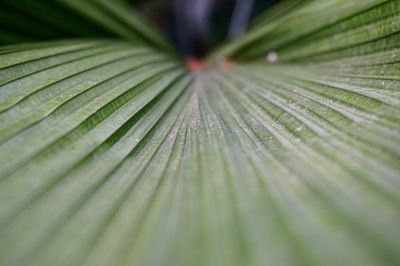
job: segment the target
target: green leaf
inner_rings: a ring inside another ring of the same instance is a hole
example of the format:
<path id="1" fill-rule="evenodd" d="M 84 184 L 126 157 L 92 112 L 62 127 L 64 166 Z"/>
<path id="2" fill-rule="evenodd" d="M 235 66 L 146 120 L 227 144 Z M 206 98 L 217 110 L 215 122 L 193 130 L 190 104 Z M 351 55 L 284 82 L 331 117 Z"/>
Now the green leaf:
<path id="1" fill-rule="evenodd" d="M 161 34 L 156 31 L 152 25 L 145 20 L 123 0 L 116 0 L 112 1 L 102 0 L 20 0 L 16 1 L 12 0 L 2 0 L 0 3 L 0 43 L 6 44 L 27 41 L 37 40 L 62 39 L 74 37 L 106 37 L 123 38 L 131 41 L 144 43 L 172 53 L 173 49 Z"/>
<path id="2" fill-rule="evenodd" d="M 400 265 L 399 232 L 400 214 L 400 56 L 398 20 L 399 1 L 291 1 L 275 8 L 282 15 L 270 19 L 261 15 L 247 33 L 215 53 L 215 64 L 203 71 L 188 72 L 179 60 L 139 41 L 103 39 L 56 41 L 6 46 L 0 47 L 0 265 L 38 265 L 183 265 Z M 99 9 L 84 9 L 93 20 L 102 23 L 105 10 L 114 14 L 113 19 L 139 25 L 109 1 L 69 1 L 71 5 L 95 4 Z M 220 56 L 231 56 L 245 60 L 232 63 L 220 61 Z"/>
<path id="3" fill-rule="evenodd" d="M 264 57 L 271 51 L 285 54 L 280 61 L 306 60 L 310 62 L 310 55 L 317 56 L 330 52 L 334 54 L 331 58 L 338 58 L 344 53 L 348 56 L 391 48 L 399 48 L 400 14 L 400 2 L 396 0 L 379 0 L 349 1 L 345 3 L 341 0 L 317 1 L 295 1 L 291 0 L 287 7 L 282 3 L 283 7 L 277 7 L 279 15 L 281 9 L 286 8 L 290 11 L 271 20 L 262 17 L 258 19 L 259 23 L 255 23 L 249 32 L 234 41 L 223 46 L 213 54 L 215 55 L 249 60 Z"/>

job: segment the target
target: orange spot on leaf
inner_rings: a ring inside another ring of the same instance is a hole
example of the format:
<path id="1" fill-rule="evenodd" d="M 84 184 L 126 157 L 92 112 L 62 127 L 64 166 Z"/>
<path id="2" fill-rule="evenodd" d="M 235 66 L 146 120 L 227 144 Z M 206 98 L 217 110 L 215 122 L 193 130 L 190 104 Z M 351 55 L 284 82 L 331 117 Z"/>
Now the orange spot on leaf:
<path id="1" fill-rule="evenodd" d="M 206 60 L 196 58 L 192 57 L 188 57 L 185 62 L 188 69 L 193 72 L 198 72 L 204 70 L 207 66 L 208 64 Z"/>
<path id="2" fill-rule="evenodd" d="M 235 61 L 231 59 L 225 59 L 222 64 L 223 71 L 224 70 L 228 70 L 232 68 L 232 67 L 235 63 Z"/>

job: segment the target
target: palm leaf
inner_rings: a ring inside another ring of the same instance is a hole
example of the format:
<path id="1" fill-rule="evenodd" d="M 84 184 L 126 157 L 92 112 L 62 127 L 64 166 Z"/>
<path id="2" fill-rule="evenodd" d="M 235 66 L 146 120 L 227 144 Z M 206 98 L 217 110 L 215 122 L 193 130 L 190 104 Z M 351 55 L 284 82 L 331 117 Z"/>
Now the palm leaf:
<path id="1" fill-rule="evenodd" d="M 213 65 L 204 71 L 188 72 L 179 60 L 160 51 L 157 32 L 145 41 L 119 34 L 129 40 L 83 39 L 2 46 L 0 54 L 0 265 L 321 265 L 398 265 L 400 261 L 399 204 L 400 174 L 399 13 L 399 1 L 328 1 L 291 1 L 276 7 L 279 17 L 260 16 L 246 34 L 222 47 L 213 54 Z M 78 11 L 117 35 L 121 32 L 103 19 L 106 13 L 140 37 L 140 18 L 126 13 L 109 1 L 67 1 Z M 235 58 L 236 62 L 224 61 L 224 56 Z"/>
<path id="2" fill-rule="evenodd" d="M 25 0 L 16 1 L 12 0 L 2 0 L 0 3 L 0 25 L 2 30 L 0 33 L 0 42 L 5 44 L 18 42 L 35 40 L 80 37 L 106 37 L 123 38 L 135 42 L 140 42 L 171 52 L 173 51 L 170 44 L 157 32 L 151 24 L 141 18 L 139 14 L 134 10 L 123 0 L 110 1 L 100 0 L 39 0 L 37 1 Z"/>

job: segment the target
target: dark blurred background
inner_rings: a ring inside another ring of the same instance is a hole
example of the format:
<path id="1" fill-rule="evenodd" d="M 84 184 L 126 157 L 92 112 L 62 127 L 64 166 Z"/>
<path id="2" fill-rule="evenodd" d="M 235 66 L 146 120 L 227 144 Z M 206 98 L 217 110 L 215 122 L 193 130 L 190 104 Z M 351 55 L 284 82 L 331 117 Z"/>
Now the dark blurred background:
<path id="1" fill-rule="evenodd" d="M 131 4 L 138 8 L 142 13 L 156 24 L 170 39 L 185 56 L 201 57 L 223 40 L 236 37 L 246 29 L 250 19 L 280 0 L 130 0 Z"/>
<path id="2" fill-rule="evenodd" d="M 223 40 L 235 37 L 246 29 L 250 19 L 280 0 L 127 0 L 131 5 L 132 10 L 137 9 L 146 17 L 159 27 L 162 32 L 171 40 L 184 56 L 201 57 Z M 0 0 L 0 45 L 19 43 L 41 40 L 49 40 L 75 38 L 108 37 L 115 37 L 116 33 L 101 22 L 80 13 L 67 5 L 68 1 L 48 0 Z M 119 27 L 127 27 L 119 21 L 115 21 Z M 122 37 L 133 37 L 130 35 Z"/>

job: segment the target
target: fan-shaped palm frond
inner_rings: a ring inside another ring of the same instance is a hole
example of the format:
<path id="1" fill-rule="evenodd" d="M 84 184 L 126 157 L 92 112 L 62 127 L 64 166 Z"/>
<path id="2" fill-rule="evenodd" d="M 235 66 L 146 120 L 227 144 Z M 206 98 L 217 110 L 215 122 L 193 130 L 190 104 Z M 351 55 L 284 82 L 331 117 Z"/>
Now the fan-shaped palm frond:
<path id="1" fill-rule="evenodd" d="M 327 0 L 287 1 L 256 19 L 248 32 L 216 50 L 205 70 L 189 72 L 175 55 L 168 55 L 169 44 L 135 13 L 129 11 L 122 1 L 86 0 L 82 1 L 4 1 L 0 23 L 6 30 L 0 36 L 3 42 L 25 39 L 27 32 L 17 30 L 31 18 L 44 32 L 34 32 L 29 41 L 59 35 L 90 38 L 16 44 L 0 47 L 0 265 L 238 265 L 398 265 L 400 261 L 400 200 L 400 1 L 379 0 L 351 1 Z M 65 24 L 56 24 L 55 16 L 65 17 Z M 28 13 L 29 17 L 16 16 L 9 12 Z M 21 23 L 11 27 L 10 17 Z"/>

